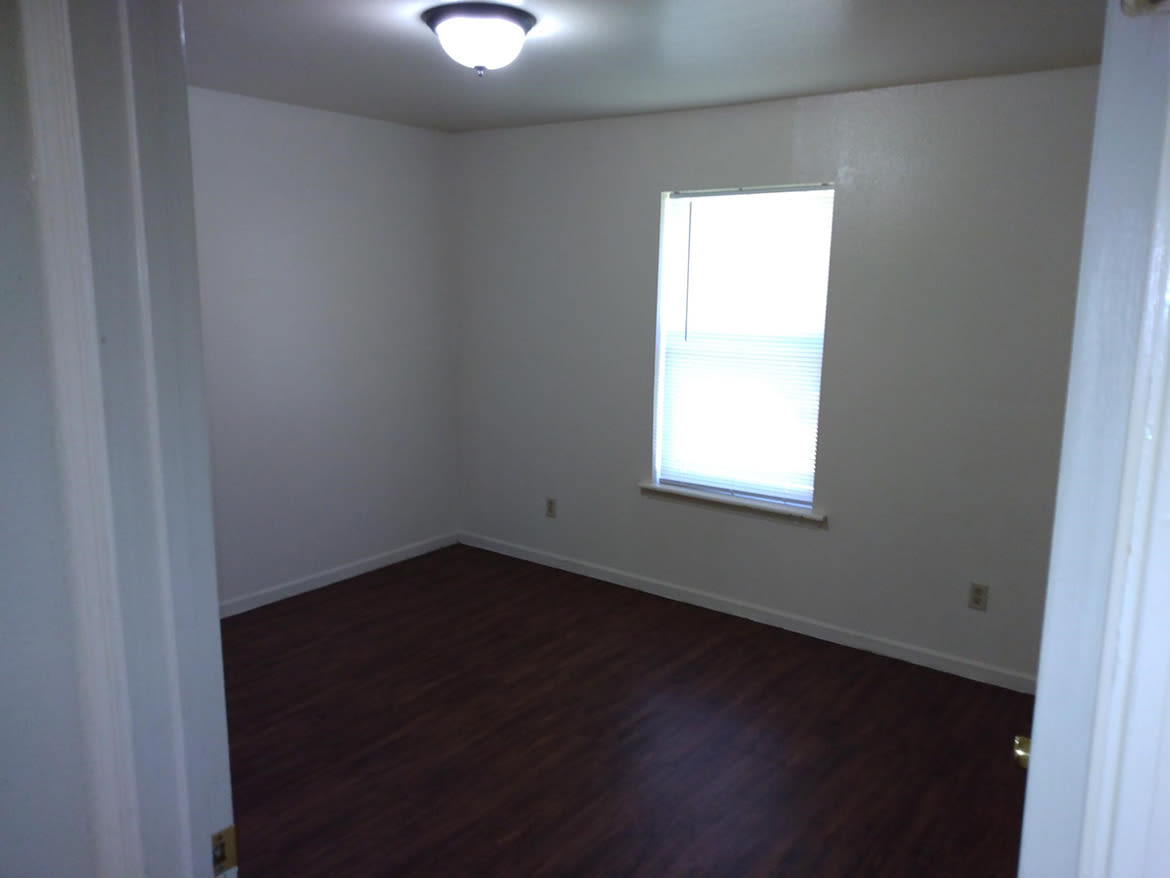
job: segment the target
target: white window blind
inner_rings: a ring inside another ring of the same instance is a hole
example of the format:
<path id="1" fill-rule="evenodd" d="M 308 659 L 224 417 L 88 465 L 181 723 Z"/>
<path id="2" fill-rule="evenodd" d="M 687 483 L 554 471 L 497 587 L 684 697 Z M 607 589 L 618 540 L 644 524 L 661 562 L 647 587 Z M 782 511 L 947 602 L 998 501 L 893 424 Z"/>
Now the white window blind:
<path id="1" fill-rule="evenodd" d="M 828 185 L 814 188 L 664 196 L 662 217 L 654 443 L 654 481 L 812 507 L 813 498 L 824 328 L 828 283 L 834 192 Z"/>

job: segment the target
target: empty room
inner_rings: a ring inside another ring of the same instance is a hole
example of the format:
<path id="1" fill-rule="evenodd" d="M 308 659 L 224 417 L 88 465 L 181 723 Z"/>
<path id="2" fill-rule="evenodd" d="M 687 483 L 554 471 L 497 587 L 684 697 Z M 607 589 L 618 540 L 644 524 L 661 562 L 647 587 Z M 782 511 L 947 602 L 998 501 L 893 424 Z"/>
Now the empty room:
<path id="1" fill-rule="evenodd" d="M 261 874 L 503 872 L 581 874 L 1010 874 L 1015 866 L 1025 775 L 1012 761 L 1012 737 L 1028 731 L 1040 633 L 1092 131 L 1101 9 L 1086 3 L 1075 31 L 968 5 L 936 20 L 859 12 L 844 35 L 834 9 L 675 4 L 660 15 L 635 5 L 549 4 L 515 64 L 479 75 L 449 59 L 412 4 L 333 4 L 317 19 L 264 5 L 190 3 L 186 14 L 195 198 L 236 825 Z M 764 96 L 767 88 L 842 93 L 653 115 L 631 111 Z M 796 373 L 778 390 L 760 384 L 763 370 Z M 989 587 L 986 608 L 970 609 L 972 583 Z M 959 78 L 1064 63 L 1067 69 Z"/>
<path id="2" fill-rule="evenodd" d="M 14 106 L 4 191 L 30 205 L 6 231 L 5 378 L 13 497 L 4 514 L 6 570 L 57 584 L 5 600 L 25 633 L 5 639 L 6 698 L 27 719 L 5 723 L 4 813 L 22 875 L 219 875 L 975 876 L 1154 875 L 1128 866 L 1161 850 L 1124 816 L 1170 802 L 1170 782 L 1142 792 L 1138 754 L 1156 753 L 1161 672 L 1144 620 L 1165 602 L 1155 536 L 1170 477 L 1158 481 L 1163 355 L 1163 144 L 1170 86 L 1170 18 L 1152 2 L 961 2 L 509 0 L 505 3 L 235 0 L 81 5 L 14 3 L 2 59 Z"/>

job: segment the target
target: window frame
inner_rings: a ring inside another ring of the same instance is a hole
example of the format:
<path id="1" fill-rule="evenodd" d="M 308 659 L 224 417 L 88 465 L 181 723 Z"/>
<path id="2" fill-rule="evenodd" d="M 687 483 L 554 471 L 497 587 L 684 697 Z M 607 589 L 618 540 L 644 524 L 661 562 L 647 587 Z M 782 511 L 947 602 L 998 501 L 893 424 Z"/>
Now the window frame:
<path id="1" fill-rule="evenodd" d="M 816 525 L 827 526 L 827 516 L 820 503 L 816 488 L 818 468 L 814 462 L 812 500 L 808 505 L 792 499 L 732 490 L 709 485 L 660 478 L 658 474 L 660 421 L 664 392 L 662 377 L 663 359 L 662 301 L 664 269 L 663 260 L 667 247 L 667 208 L 670 199 L 830 190 L 834 193 L 833 215 L 829 231 L 830 265 L 832 258 L 833 229 L 836 223 L 836 185 L 833 181 L 816 183 L 696 190 L 677 190 L 660 192 L 658 266 L 658 274 L 655 310 L 653 409 L 651 428 L 651 477 L 639 483 L 640 489 L 645 493 L 710 505 L 736 508 L 794 519 Z M 828 327 L 822 324 L 821 378 L 817 391 L 817 430 L 814 461 L 819 461 L 821 442 L 820 418 L 823 388 L 824 338 Z M 827 319 L 827 294 L 826 290 L 826 323 Z"/>

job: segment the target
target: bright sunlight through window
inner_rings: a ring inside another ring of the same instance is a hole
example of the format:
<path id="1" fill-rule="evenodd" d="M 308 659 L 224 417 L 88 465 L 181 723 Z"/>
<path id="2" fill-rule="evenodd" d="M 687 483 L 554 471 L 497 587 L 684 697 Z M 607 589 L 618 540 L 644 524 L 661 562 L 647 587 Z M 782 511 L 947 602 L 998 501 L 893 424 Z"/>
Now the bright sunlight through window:
<path id="1" fill-rule="evenodd" d="M 654 447 L 654 482 L 812 509 L 834 190 L 825 186 L 774 190 L 668 194 L 663 197 L 659 290 Z"/>

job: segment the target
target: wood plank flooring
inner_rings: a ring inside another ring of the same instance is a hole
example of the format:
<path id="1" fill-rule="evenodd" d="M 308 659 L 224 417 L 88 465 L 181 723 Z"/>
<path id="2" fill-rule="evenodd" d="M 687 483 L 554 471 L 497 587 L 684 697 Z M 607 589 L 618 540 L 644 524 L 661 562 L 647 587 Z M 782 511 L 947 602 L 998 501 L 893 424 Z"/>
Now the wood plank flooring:
<path id="1" fill-rule="evenodd" d="M 1015 875 L 1025 776 L 1010 760 L 1011 737 L 1029 730 L 1032 698 L 472 548 L 457 546 L 225 620 L 223 632 L 235 810 L 243 878 L 318 876 L 876 876 L 1004 878 Z"/>

